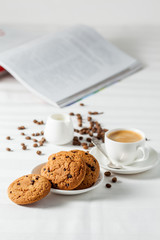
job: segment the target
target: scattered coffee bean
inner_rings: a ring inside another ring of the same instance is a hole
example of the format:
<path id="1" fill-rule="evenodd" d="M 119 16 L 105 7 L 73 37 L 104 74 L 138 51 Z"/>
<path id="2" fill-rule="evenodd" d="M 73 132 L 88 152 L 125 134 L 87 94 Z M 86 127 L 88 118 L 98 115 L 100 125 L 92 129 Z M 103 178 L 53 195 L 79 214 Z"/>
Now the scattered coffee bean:
<path id="1" fill-rule="evenodd" d="M 9 140 L 11 139 L 10 136 L 7 136 L 6 139 Z"/>
<path id="2" fill-rule="evenodd" d="M 88 117 L 87 120 L 90 121 L 92 120 L 92 117 Z"/>
<path id="3" fill-rule="evenodd" d="M 32 136 L 35 136 L 35 133 L 32 133 Z"/>
<path id="4" fill-rule="evenodd" d="M 84 103 L 80 103 L 80 106 L 84 106 Z"/>
<path id="5" fill-rule="evenodd" d="M 44 135 L 44 131 L 39 132 L 42 134 L 40 135 Z"/>
<path id="6" fill-rule="evenodd" d="M 69 113 L 70 116 L 74 116 L 75 114 L 72 112 Z"/>
<path id="7" fill-rule="evenodd" d="M 91 142 L 91 138 L 87 138 L 86 140 L 87 142 Z"/>
<path id="8" fill-rule="evenodd" d="M 107 183 L 106 186 L 107 188 L 111 188 L 111 184 Z"/>
<path id="9" fill-rule="evenodd" d="M 18 130 L 24 130 L 26 128 L 24 126 L 20 126 L 19 125 Z"/>
<path id="10" fill-rule="evenodd" d="M 41 141 L 39 141 L 39 146 L 43 146 L 43 142 Z"/>
<path id="11" fill-rule="evenodd" d="M 93 112 L 89 111 L 88 114 L 93 115 L 103 114 L 103 112 Z"/>
<path id="12" fill-rule="evenodd" d="M 38 147 L 38 144 L 34 143 L 36 144 L 33 144 L 33 147 Z"/>
<path id="13" fill-rule="evenodd" d="M 38 123 L 37 122 L 36 118 L 35 120 L 33 120 L 34 123 Z"/>
<path id="14" fill-rule="evenodd" d="M 40 151 L 35 152 L 39 155 L 41 155 L 42 152 Z"/>
<path id="15" fill-rule="evenodd" d="M 36 139 L 31 139 L 35 142 L 38 142 L 38 140 Z"/>
<path id="16" fill-rule="evenodd" d="M 83 140 L 83 137 L 81 136 L 80 135 L 79 140 Z"/>
<path id="17" fill-rule="evenodd" d="M 107 171 L 103 174 L 108 177 L 111 176 L 111 172 Z"/>
<path id="18" fill-rule="evenodd" d="M 23 150 L 26 150 L 27 148 L 24 144 L 22 147 Z"/>
<path id="19" fill-rule="evenodd" d="M 21 146 L 24 146 L 26 144 L 22 143 L 21 142 Z"/>
<path id="20" fill-rule="evenodd" d="M 95 144 L 91 143 L 90 142 L 89 147 L 94 147 L 94 145 Z"/>
<path id="21" fill-rule="evenodd" d="M 24 131 L 23 133 L 22 131 L 21 135 L 25 135 Z"/>
<path id="22" fill-rule="evenodd" d="M 41 134 L 39 133 L 34 134 L 37 136 L 38 136 Z"/>
<path id="23" fill-rule="evenodd" d="M 113 177 L 112 180 L 113 183 L 116 183 L 117 182 L 117 178 L 115 177 Z"/>
<path id="24" fill-rule="evenodd" d="M 30 136 L 26 136 L 25 139 L 27 140 L 31 140 L 31 137 Z"/>
<path id="25" fill-rule="evenodd" d="M 10 148 L 6 148 L 7 151 L 11 151 L 11 149 Z"/>

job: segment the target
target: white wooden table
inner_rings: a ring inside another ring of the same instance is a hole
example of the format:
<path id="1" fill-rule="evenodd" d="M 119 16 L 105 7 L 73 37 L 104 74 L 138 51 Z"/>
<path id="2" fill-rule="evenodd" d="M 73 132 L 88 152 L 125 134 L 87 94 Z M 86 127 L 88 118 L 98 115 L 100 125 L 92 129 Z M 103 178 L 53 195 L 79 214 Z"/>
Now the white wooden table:
<path id="1" fill-rule="evenodd" d="M 44 200 L 27 207 L 15 205 L 7 198 L 7 186 L 17 177 L 30 173 L 33 167 L 47 160 L 47 156 L 51 153 L 64 149 L 71 149 L 71 146 L 59 147 L 48 144 L 40 149 L 45 154 L 41 156 L 36 155 L 36 150 L 31 147 L 33 143 L 24 139 L 16 128 L 20 125 L 26 125 L 26 135 L 44 128 L 33 124 L 33 119 L 45 120 L 50 113 L 57 112 L 57 109 L 45 103 L 40 99 L 31 93 L 9 75 L 0 80 L 0 159 L 1 163 L 0 184 L 0 239 L 7 240 L 17 240 L 21 239 L 40 240 L 44 239 L 69 240 L 101 240 L 106 239 L 115 240 L 119 239 L 128 240 L 156 240 L 160 239 L 160 165 L 150 171 L 140 174 L 127 176 L 121 175 L 118 176 L 118 183 L 114 184 L 111 189 L 106 189 L 104 184 L 108 182 L 107 177 L 101 187 L 92 192 L 77 196 L 63 196 L 51 194 Z M 107 88 L 102 91 L 83 100 L 86 106 L 81 108 L 78 102 L 69 107 L 62 109 L 63 112 L 70 112 L 81 113 L 84 117 L 88 111 L 104 111 L 104 114 L 96 118 L 107 128 L 124 127 L 133 127 L 138 128 L 144 131 L 150 140 L 149 144 L 158 151 L 160 146 L 159 140 L 160 132 L 160 29 L 157 25 L 157 27 L 125 27 L 113 28 L 105 27 L 97 29 L 102 35 L 133 56 L 139 59 L 144 65 L 144 69 L 120 82 Z M 26 142 L 30 150 L 25 151 L 21 150 L 20 143 Z M 5 147 L 10 147 L 15 151 L 11 152 L 7 152 Z M 12 137 L 11 141 L 5 140 L 8 135 Z"/>

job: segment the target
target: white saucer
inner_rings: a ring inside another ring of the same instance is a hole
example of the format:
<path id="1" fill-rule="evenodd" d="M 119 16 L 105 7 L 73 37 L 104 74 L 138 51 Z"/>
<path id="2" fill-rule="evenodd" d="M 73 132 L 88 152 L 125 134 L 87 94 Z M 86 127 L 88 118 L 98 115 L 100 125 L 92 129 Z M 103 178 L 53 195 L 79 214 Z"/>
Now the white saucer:
<path id="1" fill-rule="evenodd" d="M 51 188 L 51 192 L 56 193 L 54 194 L 67 195 L 75 195 L 80 194 L 93 190 L 98 187 L 99 187 L 99 185 L 103 182 L 104 176 L 103 172 L 100 169 L 100 173 L 98 178 L 95 184 L 89 188 L 84 189 L 80 190 L 63 190 Z M 41 168 L 47 163 L 43 163 L 36 166 L 36 167 L 32 169 L 31 173 L 34 174 L 40 174 Z"/>
<path id="2" fill-rule="evenodd" d="M 141 162 L 138 162 L 128 166 L 125 166 L 121 169 L 114 169 L 107 166 L 107 160 L 103 154 L 96 148 L 98 147 L 91 148 L 93 149 L 89 152 L 98 160 L 101 167 L 107 170 L 109 170 L 115 173 L 124 174 L 134 174 L 146 171 L 153 168 L 160 162 L 159 159 L 159 155 L 157 151 L 152 148 L 148 146 L 149 151 L 149 155 L 147 159 Z M 101 146 L 105 152 L 105 146 L 103 143 Z"/>

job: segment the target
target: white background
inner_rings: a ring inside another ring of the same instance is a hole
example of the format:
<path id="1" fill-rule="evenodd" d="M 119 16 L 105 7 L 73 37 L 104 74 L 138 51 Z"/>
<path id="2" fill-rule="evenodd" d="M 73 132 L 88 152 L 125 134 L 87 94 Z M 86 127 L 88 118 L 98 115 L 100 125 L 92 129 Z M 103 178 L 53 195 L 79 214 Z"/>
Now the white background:
<path id="1" fill-rule="evenodd" d="M 92 25 L 145 25 L 160 24 L 160 1 L 158 0 L 26 0 L 0 0 L 0 23 L 13 23 L 24 24 L 22 23 L 46 24 L 71 25 L 79 23 L 87 24 Z"/>
<path id="2" fill-rule="evenodd" d="M 27 126 L 26 134 L 39 131 L 44 126 L 36 126 L 31 122 L 35 118 L 46 121 L 47 115 L 58 111 L 34 95 L 9 75 L 0 80 L 0 159 L 1 163 L 0 180 L 0 239 L 7 240 L 81 240 L 160 240 L 160 165 L 150 171 L 140 174 L 128 176 L 118 175 L 118 183 L 114 184 L 111 189 L 106 189 L 104 184 L 110 181 L 107 177 L 103 184 L 95 191 L 78 196 L 60 196 L 51 194 L 45 199 L 28 207 L 17 206 L 8 199 L 6 191 L 9 184 L 17 177 L 30 173 L 32 168 L 46 160 L 48 155 L 63 148 L 45 144 L 41 149 L 44 155 L 38 156 L 32 146 L 32 141 L 27 141 L 18 133 L 17 126 L 22 125 Z M 77 0 L 52 1 L 32 0 L 25 1 L 21 0 L 0 1 L 0 23 L 17 24 L 41 24 L 52 25 L 52 29 L 62 26 L 83 23 L 94 26 L 103 36 L 114 43 L 123 50 L 140 60 L 144 67 L 141 71 L 83 100 L 86 106 L 80 107 L 78 102 L 62 110 L 67 113 L 71 112 L 80 113 L 85 117 L 88 111 L 104 111 L 103 115 L 95 117 L 107 128 L 124 127 L 133 127 L 141 129 L 150 140 L 149 144 L 159 152 L 160 146 L 160 30 L 160 0 L 147 1 L 114 0 L 110 1 L 100 0 Z M 25 142 L 30 150 L 22 152 L 20 142 Z M 12 141 L 5 140 L 7 135 L 13 137 Z M 7 152 L 5 147 L 10 147 L 15 151 Z M 72 146 L 64 146 L 64 151 Z"/>

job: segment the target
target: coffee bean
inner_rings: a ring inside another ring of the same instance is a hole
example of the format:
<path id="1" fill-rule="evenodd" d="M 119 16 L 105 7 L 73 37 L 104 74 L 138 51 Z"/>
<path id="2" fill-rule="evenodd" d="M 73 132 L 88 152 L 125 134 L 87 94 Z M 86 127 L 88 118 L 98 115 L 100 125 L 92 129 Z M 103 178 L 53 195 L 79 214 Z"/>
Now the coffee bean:
<path id="1" fill-rule="evenodd" d="M 6 139 L 9 140 L 11 139 L 10 136 L 7 136 Z"/>
<path id="2" fill-rule="evenodd" d="M 69 113 L 70 116 L 74 116 L 75 114 L 72 112 Z"/>
<path id="3" fill-rule="evenodd" d="M 91 142 L 91 138 L 87 138 L 86 140 L 87 142 Z"/>
<path id="4" fill-rule="evenodd" d="M 90 121 L 92 120 L 92 117 L 88 116 L 87 120 Z"/>
<path id="5" fill-rule="evenodd" d="M 116 183 L 117 182 L 117 178 L 115 177 L 113 177 L 112 180 L 113 183 Z"/>
<path id="6" fill-rule="evenodd" d="M 39 141 L 36 139 L 35 139 L 31 139 L 35 142 Z"/>
<path id="7" fill-rule="evenodd" d="M 42 152 L 40 151 L 35 152 L 39 155 L 41 155 Z"/>
<path id="8" fill-rule="evenodd" d="M 23 150 L 26 150 L 27 148 L 24 144 L 22 147 Z"/>
<path id="9" fill-rule="evenodd" d="M 35 136 L 35 133 L 32 133 L 32 136 Z"/>
<path id="10" fill-rule="evenodd" d="M 6 148 L 7 151 L 11 151 L 11 149 L 10 148 Z"/>
<path id="11" fill-rule="evenodd" d="M 27 140 L 31 140 L 31 138 L 32 137 L 28 136 L 24 138 Z"/>
<path id="12" fill-rule="evenodd" d="M 41 133 L 36 133 L 36 136 L 39 136 L 40 134 Z"/>
<path id="13" fill-rule="evenodd" d="M 21 135 L 25 135 L 24 131 L 23 133 L 22 131 Z"/>
<path id="14" fill-rule="evenodd" d="M 69 174 L 68 173 L 67 178 L 72 178 L 72 176 L 73 175 Z"/>
<path id="15" fill-rule="evenodd" d="M 108 177 L 109 176 L 111 176 L 111 172 L 107 171 L 103 174 Z"/>
<path id="16" fill-rule="evenodd" d="M 33 144 L 33 147 L 38 147 L 38 144 L 34 143 L 36 144 Z"/>
<path id="17" fill-rule="evenodd" d="M 39 122 L 35 119 L 35 120 L 32 121 L 35 123 Z"/>
<path id="18" fill-rule="evenodd" d="M 18 130 L 24 130 L 26 128 L 24 126 L 20 126 L 19 125 Z"/>
<path id="19" fill-rule="evenodd" d="M 40 135 L 44 135 L 44 131 L 39 132 L 42 134 Z"/>
<path id="20" fill-rule="evenodd" d="M 106 186 L 107 188 L 111 188 L 111 184 L 107 183 Z"/>
<path id="21" fill-rule="evenodd" d="M 83 137 L 81 136 L 80 135 L 79 140 L 83 140 Z"/>
<path id="22" fill-rule="evenodd" d="M 84 106 L 84 103 L 80 103 L 80 106 Z"/>

